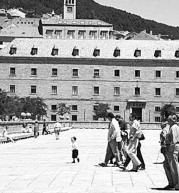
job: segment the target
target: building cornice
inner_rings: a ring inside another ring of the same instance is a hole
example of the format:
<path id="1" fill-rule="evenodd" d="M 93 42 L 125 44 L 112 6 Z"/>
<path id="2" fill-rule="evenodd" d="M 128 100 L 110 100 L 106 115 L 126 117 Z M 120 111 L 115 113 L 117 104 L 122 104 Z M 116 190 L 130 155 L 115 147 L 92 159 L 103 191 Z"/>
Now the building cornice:
<path id="1" fill-rule="evenodd" d="M 85 65 L 96 65 L 115 66 L 127 66 L 131 67 L 133 66 L 150 67 L 154 67 L 158 66 L 165 67 L 179 67 L 179 60 L 157 59 L 120 59 L 100 58 L 67 58 L 47 57 L 17 57 L 9 56 L 11 57 L 5 56 L 0 56 L 0 63 L 4 63 L 21 64 L 66 64 Z"/>

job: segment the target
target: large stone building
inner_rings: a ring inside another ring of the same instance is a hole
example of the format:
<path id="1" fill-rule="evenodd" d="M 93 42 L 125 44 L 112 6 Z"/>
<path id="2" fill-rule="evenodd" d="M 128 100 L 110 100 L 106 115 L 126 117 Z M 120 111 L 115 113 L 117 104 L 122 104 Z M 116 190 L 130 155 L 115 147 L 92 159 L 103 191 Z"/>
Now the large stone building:
<path id="1" fill-rule="evenodd" d="M 43 36 L 46 38 L 67 39 L 112 39 L 114 38 L 113 31 L 114 33 L 113 26 L 113 25 L 100 20 L 90 19 L 76 19 L 76 0 L 64 0 L 64 11 L 63 18 L 55 17 L 55 15 L 49 18 L 42 18 L 42 26 Z"/>
<path id="2" fill-rule="evenodd" d="M 90 121 L 94 119 L 94 108 L 99 103 L 108 103 L 112 111 L 116 114 L 120 114 L 127 120 L 130 112 L 135 112 L 140 119 L 145 122 L 160 122 L 160 108 L 165 104 L 171 103 L 175 105 L 178 112 L 179 110 L 179 41 L 133 40 L 68 40 L 46 39 L 16 39 L 0 51 L 0 82 L 1 88 L 7 90 L 12 95 L 37 97 L 36 96 L 43 97 L 48 106 L 48 116 L 50 120 L 56 120 L 56 110 L 57 104 L 63 102 L 71 106 L 71 120 L 76 121 Z"/>

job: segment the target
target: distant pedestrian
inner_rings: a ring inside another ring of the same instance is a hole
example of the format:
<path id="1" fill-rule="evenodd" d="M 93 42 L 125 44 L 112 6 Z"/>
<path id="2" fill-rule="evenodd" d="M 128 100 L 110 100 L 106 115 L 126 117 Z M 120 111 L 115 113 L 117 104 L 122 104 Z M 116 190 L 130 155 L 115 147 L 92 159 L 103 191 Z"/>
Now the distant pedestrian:
<path id="1" fill-rule="evenodd" d="M 8 131 L 8 126 L 5 126 L 2 133 L 2 136 L 8 139 L 13 143 L 14 143 L 14 142 L 13 138 L 9 135 L 7 129 Z"/>
<path id="2" fill-rule="evenodd" d="M 72 146 L 72 156 L 73 162 L 71 163 L 75 163 L 75 159 L 78 161 L 76 162 L 80 162 L 80 160 L 78 156 L 79 154 L 79 152 L 76 141 L 77 139 L 75 136 L 71 138 Z"/>
<path id="3" fill-rule="evenodd" d="M 37 120 L 35 120 L 34 129 L 34 136 L 36 139 L 39 135 L 39 124 Z"/>
<path id="4" fill-rule="evenodd" d="M 57 140 L 59 140 L 60 131 L 61 131 L 62 126 L 61 122 L 60 124 L 58 120 L 54 125 L 54 131 L 56 139 Z"/>
<path id="5" fill-rule="evenodd" d="M 44 118 L 43 123 L 42 135 L 47 134 L 45 135 L 49 134 L 48 129 L 47 131 L 48 124 L 47 124 L 45 119 Z"/>

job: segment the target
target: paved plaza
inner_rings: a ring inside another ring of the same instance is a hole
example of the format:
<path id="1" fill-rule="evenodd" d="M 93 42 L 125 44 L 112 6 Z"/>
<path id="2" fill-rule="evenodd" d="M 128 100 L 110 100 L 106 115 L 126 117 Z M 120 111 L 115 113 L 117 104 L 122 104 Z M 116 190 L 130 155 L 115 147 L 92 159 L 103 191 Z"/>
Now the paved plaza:
<path id="1" fill-rule="evenodd" d="M 97 166 L 98 162 L 103 162 L 107 143 L 107 130 L 97 129 L 73 129 L 61 133 L 60 140 L 56 140 L 54 135 L 41 136 L 37 139 L 33 138 L 18 141 L 15 143 L 0 144 L 0 193 L 130 193 L 167 192 L 169 191 L 156 190 L 159 188 L 164 187 L 167 183 L 162 164 L 163 158 L 162 154 L 159 154 L 159 130 L 151 131 L 145 130 L 144 133 L 146 137 L 146 140 L 142 141 L 142 150 L 146 165 L 146 170 L 137 172 L 124 172 L 120 169 L 116 167 L 108 167 L 102 168 Z M 70 138 L 76 135 L 80 153 L 80 163 L 72 164 L 71 153 L 71 143 Z M 130 169 L 131 165 L 127 168 Z"/>

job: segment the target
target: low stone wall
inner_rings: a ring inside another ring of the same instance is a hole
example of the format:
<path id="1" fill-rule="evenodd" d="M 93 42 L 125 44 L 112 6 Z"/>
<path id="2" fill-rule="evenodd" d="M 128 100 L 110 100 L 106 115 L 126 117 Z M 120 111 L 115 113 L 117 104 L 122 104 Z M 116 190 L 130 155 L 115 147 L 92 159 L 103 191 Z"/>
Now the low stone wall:
<path id="1" fill-rule="evenodd" d="M 109 123 L 107 120 L 106 122 L 102 121 L 86 122 L 63 122 L 65 121 L 61 122 L 63 127 L 71 127 L 74 129 L 107 129 L 109 124 Z M 0 133 L 2 132 L 3 126 L 8 126 L 8 133 L 22 133 L 23 126 L 22 128 L 23 122 L 0 122 Z M 144 130 L 157 130 L 161 129 L 160 127 L 160 123 L 141 123 L 141 128 Z M 53 126 L 55 122 L 46 122 L 48 123 L 48 127 L 51 131 L 53 128 Z M 40 132 L 42 130 L 42 126 L 43 122 L 39 122 L 39 128 Z M 32 126 L 32 130 L 34 126 L 34 122 L 26 122 Z"/>

